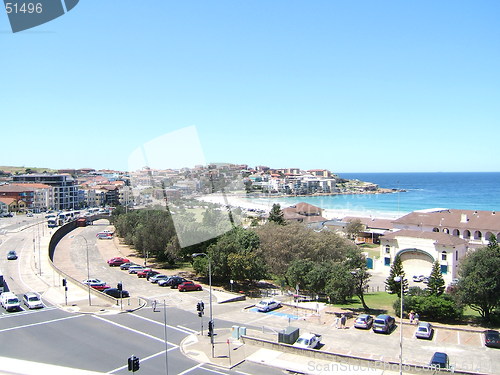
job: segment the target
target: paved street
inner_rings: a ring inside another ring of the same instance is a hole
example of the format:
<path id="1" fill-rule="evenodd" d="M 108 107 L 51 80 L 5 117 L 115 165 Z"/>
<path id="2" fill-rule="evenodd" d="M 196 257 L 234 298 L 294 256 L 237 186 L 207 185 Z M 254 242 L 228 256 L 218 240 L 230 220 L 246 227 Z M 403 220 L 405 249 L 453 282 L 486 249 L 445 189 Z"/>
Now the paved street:
<path id="1" fill-rule="evenodd" d="M 208 322 L 209 293 L 206 285 L 203 291 L 181 293 L 175 289 L 159 287 L 115 267 L 109 267 L 105 260 L 115 256 L 130 256 L 129 250 L 115 241 L 97 240 L 95 234 L 109 226 L 103 221 L 93 226 L 78 228 L 65 237 L 58 246 L 54 260 L 57 267 L 79 280 L 91 277 L 102 279 L 112 286 L 121 281 L 132 297 L 123 301 L 124 309 L 135 310 L 148 301 L 147 306 L 128 314 L 118 314 L 122 308 L 92 295 L 89 307 L 88 291 L 70 283 L 67 295 L 68 303 L 64 301 L 61 279 L 38 255 L 38 247 L 46 249 L 50 232 L 44 232 L 39 224 L 19 231 L 20 223 L 16 223 L 0 236 L 2 254 L 14 247 L 19 255 L 18 261 L 7 261 L 4 256 L 0 262 L 10 289 L 19 295 L 31 289 L 42 293 L 46 308 L 39 310 L 8 313 L 0 309 L 0 340 L 10 344 L 0 346 L 0 356 L 15 358 L 108 373 L 126 373 L 126 359 L 133 354 L 141 358 L 141 370 L 148 374 L 165 373 L 167 360 L 170 373 L 201 373 L 212 372 L 229 373 L 228 346 L 223 338 L 228 336 L 233 325 L 245 326 L 252 335 L 271 341 L 276 341 L 278 331 L 289 325 L 300 328 L 302 332 L 322 333 L 322 350 L 347 355 L 359 356 L 376 360 L 399 362 L 399 325 L 389 336 L 352 328 L 352 319 L 348 320 L 346 329 L 336 329 L 335 316 L 323 310 L 318 314 L 314 303 L 309 305 L 310 309 L 285 304 L 280 309 L 267 313 L 258 313 L 252 306 L 258 299 L 222 304 L 216 303 L 229 295 L 214 290 L 213 313 L 220 340 L 215 347 L 217 358 L 210 360 L 209 344 L 199 345 L 207 339 L 199 336 L 201 319 L 196 316 L 196 303 L 201 300 L 205 302 L 204 330 Z M 434 351 L 445 351 L 456 368 L 480 370 L 484 373 L 495 373 L 500 362 L 500 351 L 484 347 L 480 333 L 438 328 L 432 340 L 419 340 L 414 337 L 415 326 L 403 324 L 403 354 L 405 361 L 426 366 Z M 249 361 L 274 365 L 282 361 L 285 367 L 295 361 L 305 363 L 309 358 L 297 356 L 265 362 L 264 358 L 274 358 L 271 354 L 247 347 L 245 355 L 249 360 L 234 368 L 232 372 L 274 374 L 282 371 Z M 163 308 L 163 300 L 167 304 L 166 346 Z M 153 300 L 158 301 L 158 312 L 153 312 L 150 306 Z M 222 365 L 216 371 L 206 360 Z M 242 352 L 235 346 L 233 354 L 236 359 Z M 276 296 L 284 301 L 291 301 L 284 296 Z M 187 348 L 183 354 L 180 347 L 184 344 Z"/>

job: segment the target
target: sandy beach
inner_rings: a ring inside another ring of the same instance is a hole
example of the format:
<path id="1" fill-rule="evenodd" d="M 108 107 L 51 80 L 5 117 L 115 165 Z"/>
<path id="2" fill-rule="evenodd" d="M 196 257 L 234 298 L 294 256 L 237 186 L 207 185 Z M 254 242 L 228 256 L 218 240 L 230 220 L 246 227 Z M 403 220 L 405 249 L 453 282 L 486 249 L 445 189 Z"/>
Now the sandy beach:
<path id="1" fill-rule="evenodd" d="M 232 207 L 238 207 L 245 209 L 262 210 L 266 212 L 270 211 L 274 203 L 280 203 L 283 209 L 291 205 L 283 205 L 280 201 L 280 197 L 272 198 L 242 198 L 244 197 L 233 195 L 211 194 L 196 198 L 199 199 L 197 200 L 223 205 L 229 205 Z M 327 219 L 341 219 L 347 216 L 362 217 L 385 219 L 395 219 L 406 214 L 407 213 L 402 213 L 398 214 L 393 212 L 389 212 L 357 209 L 346 209 L 340 208 L 338 209 L 323 209 L 323 216 Z"/>

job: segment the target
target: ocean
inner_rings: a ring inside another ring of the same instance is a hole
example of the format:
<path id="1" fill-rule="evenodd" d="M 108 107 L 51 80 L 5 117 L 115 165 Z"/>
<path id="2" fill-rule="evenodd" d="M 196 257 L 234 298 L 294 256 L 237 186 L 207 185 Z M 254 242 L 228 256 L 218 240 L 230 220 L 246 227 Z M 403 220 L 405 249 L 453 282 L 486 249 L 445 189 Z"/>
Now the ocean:
<path id="1" fill-rule="evenodd" d="M 361 212 L 368 216 L 378 216 L 382 213 L 397 217 L 416 210 L 437 208 L 500 211 L 500 172 L 457 172 L 455 173 L 341 173 L 340 177 L 348 179 L 357 179 L 378 184 L 381 188 L 398 189 L 404 189 L 404 192 L 384 194 L 375 194 L 297 197 L 284 197 L 265 199 L 258 199 L 261 203 L 272 201 L 280 204 L 284 207 L 300 202 L 306 202 L 322 208 L 343 211 Z"/>

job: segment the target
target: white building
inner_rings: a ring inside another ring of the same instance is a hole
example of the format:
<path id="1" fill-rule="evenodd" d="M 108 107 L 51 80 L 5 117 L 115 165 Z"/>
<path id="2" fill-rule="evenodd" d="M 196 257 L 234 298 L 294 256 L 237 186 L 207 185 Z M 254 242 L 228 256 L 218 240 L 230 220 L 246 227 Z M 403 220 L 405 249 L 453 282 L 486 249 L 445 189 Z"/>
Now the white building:
<path id="1" fill-rule="evenodd" d="M 458 266 L 460 261 L 465 255 L 468 249 L 466 240 L 443 233 L 435 232 L 426 232 L 410 230 L 401 230 L 387 234 L 380 238 L 380 255 L 382 263 L 379 267 L 382 267 L 382 271 L 388 276 L 393 262 L 396 255 L 400 255 L 406 276 L 411 279 L 412 275 L 419 275 L 430 276 L 432 265 L 437 259 L 440 265 L 442 274 L 446 284 L 449 284 L 453 279 L 458 277 Z"/>

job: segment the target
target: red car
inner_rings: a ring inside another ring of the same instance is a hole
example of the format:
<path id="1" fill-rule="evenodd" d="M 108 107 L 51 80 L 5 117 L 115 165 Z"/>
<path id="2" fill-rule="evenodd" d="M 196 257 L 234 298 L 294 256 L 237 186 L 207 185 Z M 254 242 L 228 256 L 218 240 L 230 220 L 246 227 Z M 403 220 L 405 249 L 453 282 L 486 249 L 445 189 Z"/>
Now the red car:
<path id="1" fill-rule="evenodd" d="M 107 262 L 109 266 L 119 266 L 125 263 L 130 262 L 128 259 L 120 257 L 116 257 L 109 259 Z"/>
<path id="2" fill-rule="evenodd" d="M 187 281 L 178 285 L 178 289 L 180 292 L 189 291 L 201 291 L 202 289 L 201 285 L 195 283 L 191 281 Z"/>

